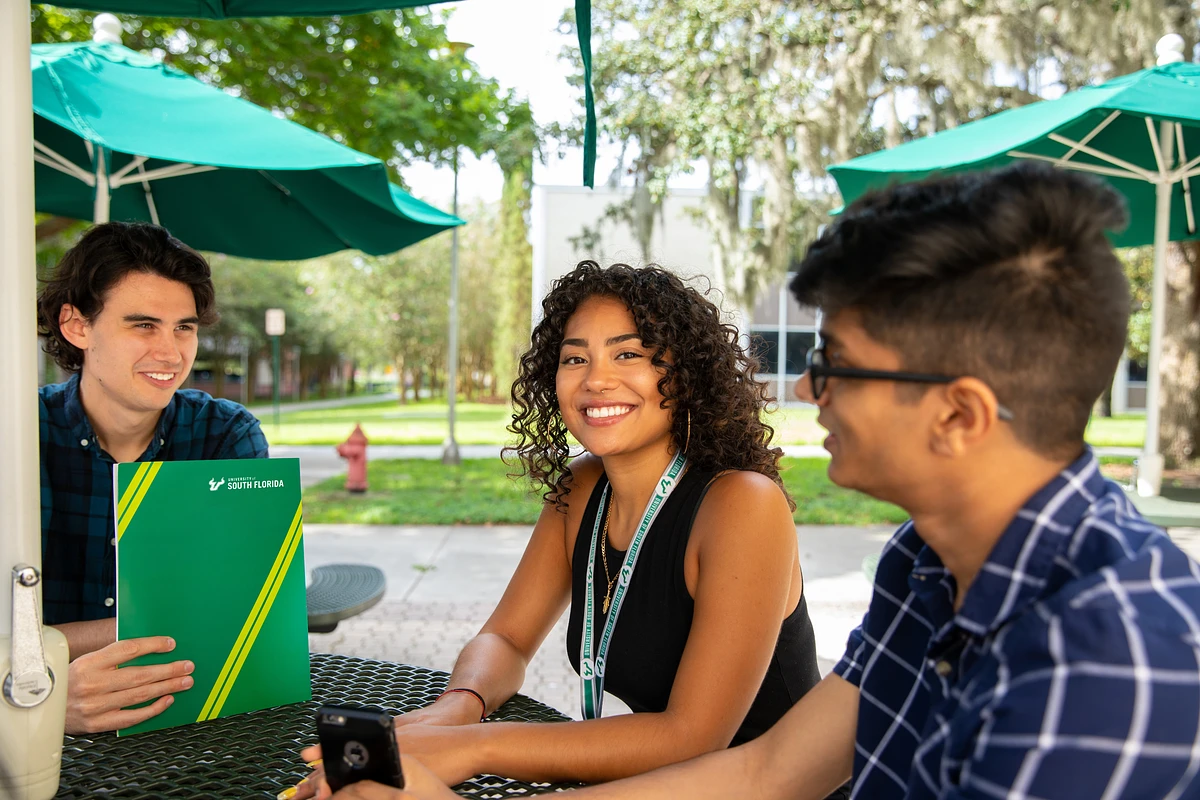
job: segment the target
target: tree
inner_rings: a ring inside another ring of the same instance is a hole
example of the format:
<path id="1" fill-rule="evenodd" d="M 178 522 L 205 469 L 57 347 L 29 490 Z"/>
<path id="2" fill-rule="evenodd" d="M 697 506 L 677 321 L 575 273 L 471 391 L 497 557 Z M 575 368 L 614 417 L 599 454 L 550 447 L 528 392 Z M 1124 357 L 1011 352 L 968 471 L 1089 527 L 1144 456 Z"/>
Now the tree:
<path id="1" fill-rule="evenodd" d="M 528 217 L 531 206 L 533 160 L 539 148 L 539 134 L 528 103 L 516 100 L 510 93 L 504 104 L 504 128 L 490 144 L 504 175 L 504 181 L 497 224 L 498 240 L 494 246 L 495 262 L 489 287 L 494 294 L 495 307 L 493 360 L 494 378 L 493 393 L 506 394 L 516 377 L 519 354 L 528 347 L 531 318 L 530 294 L 532 283 L 532 247 L 529 241 Z"/>
<path id="2" fill-rule="evenodd" d="M 643 185 L 660 194 L 669 178 L 703 160 L 711 172 L 704 217 L 714 240 L 714 266 L 727 294 L 745 307 L 765 280 L 777 279 L 789 260 L 813 235 L 826 210 L 839 204 L 824 170 L 828 165 L 1067 90 L 1154 64 L 1154 43 L 1167 31 L 1182 33 L 1190 46 L 1197 40 L 1198 26 L 1187 0 L 1148 0 L 1140 3 L 1089 1 L 1065 4 L 1042 0 L 864 0 L 855 3 L 798 5 L 756 0 L 680 0 L 670 5 L 641 0 L 595 0 L 593 27 L 609 44 L 594 75 L 603 133 L 631 154 L 635 196 Z M 1177 280 L 1168 291 L 1171 321 L 1163 351 L 1188 353 L 1196 290 Z M 1183 368 L 1164 392 L 1164 417 L 1196 415 L 1191 399 L 1200 395 L 1200 380 Z M 652 226 L 654 203 L 630 202 L 625 209 L 639 237 Z M 761 196 L 748 201 L 741 188 L 752 174 L 762 180 Z M 1173 248 L 1173 259 L 1187 261 Z"/>
<path id="3" fill-rule="evenodd" d="M 638 0 L 601 0 L 593 4 L 593 29 L 608 41 L 605 58 L 594 74 L 598 108 L 606 136 L 622 144 L 624 154 L 633 151 L 634 194 L 630 206 L 633 228 L 645 252 L 652 231 L 653 219 L 671 173 L 690 170 L 695 159 L 706 160 L 710 177 L 704 215 L 714 239 L 713 256 L 717 286 L 740 307 L 751 307 L 758 288 L 785 269 L 794 248 L 793 229 L 801 210 L 796 198 L 797 165 L 794 150 L 794 109 L 772 101 L 781 96 L 799 97 L 808 91 L 809 78 L 793 65 L 779 44 L 792 35 L 803 14 L 766 0 L 691 0 L 671 5 Z M 741 189 L 748 169 L 760 165 L 765 189 L 752 219 L 747 216 Z"/>
<path id="4" fill-rule="evenodd" d="M 1162 348 L 1159 361 L 1162 395 L 1160 423 L 1160 447 L 1168 467 L 1182 467 L 1200 461 L 1200 242 L 1172 243 L 1164 263 L 1167 291 Z"/>

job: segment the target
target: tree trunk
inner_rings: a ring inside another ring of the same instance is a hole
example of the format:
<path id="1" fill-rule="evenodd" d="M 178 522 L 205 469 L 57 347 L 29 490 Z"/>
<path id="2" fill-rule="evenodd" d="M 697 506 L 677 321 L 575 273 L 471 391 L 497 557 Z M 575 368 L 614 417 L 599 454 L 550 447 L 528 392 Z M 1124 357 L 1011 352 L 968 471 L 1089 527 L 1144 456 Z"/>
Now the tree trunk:
<path id="1" fill-rule="evenodd" d="M 1110 383 L 1096 402 L 1093 413 L 1096 416 L 1108 418 L 1112 418 L 1112 384 Z"/>
<path id="2" fill-rule="evenodd" d="M 1167 287 L 1163 338 L 1160 359 L 1161 389 L 1160 446 L 1168 469 L 1186 466 L 1200 458 L 1200 242 L 1170 244 L 1164 263 Z"/>
<path id="3" fill-rule="evenodd" d="M 528 228 L 524 217 L 530 206 L 531 185 L 524 170 L 515 168 L 506 176 L 500 211 L 501 251 L 496 260 L 497 270 L 496 290 L 498 295 L 496 319 L 496 330 L 492 348 L 496 386 L 502 386 L 506 393 L 517 376 L 519 356 L 528 346 L 530 340 L 532 263 L 532 249 L 528 241 Z M 532 299 L 536 304 L 541 302 L 541 297 Z"/>
<path id="4" fill-rule="evenodd" d="M 247 391 L 248 403 L 254 403 L 257 399 L 258 373 L 261 352 L 251 350 L 247 359 L 247 373 L 242 379 L 248 382 Z"/>
<path id="5" fill-rule="evenodd" d="M 219 398 L 225 398 L 225 385 L 226 381 L 225 370 L 225 363 L 223 358 L 214 358 L 212 361 L 213 389 L 213 396 Z"/>
<path id="6" fill-rule="evenodd" d="M 407 390 L 405 384 L 405 360 L 402 354 L 394 357 L 394 364 L 397 377 L 397 387 L 399 402 L 402 405 L 407 403 Z"/>

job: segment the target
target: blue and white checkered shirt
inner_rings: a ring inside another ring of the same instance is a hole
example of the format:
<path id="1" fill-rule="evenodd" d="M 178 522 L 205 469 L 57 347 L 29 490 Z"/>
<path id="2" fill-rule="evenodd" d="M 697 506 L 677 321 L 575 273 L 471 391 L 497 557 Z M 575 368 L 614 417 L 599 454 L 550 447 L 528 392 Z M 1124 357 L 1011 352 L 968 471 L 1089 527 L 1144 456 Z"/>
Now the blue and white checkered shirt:
<path id="1" fill-rule="evenodd" d="M 113 496 L 113 458 L 100 447 L 80 401 L 78 374 L 64 383 L 46 386 L 39 390 L 43 575 L 42 582 L 44 621 L 48 624 L 107 618 L 115 615 L 115 534 Z M 241 405 L 194 390 L 179 390 L 161 414 L 153 440 L 138 461 L 163 461 L 268 457 L 268 446 L 257 419 Z"/>
<path id="2" fill-rule="evenodd" d="M 1163 532 L 1142 519 L 1119 487 L 1102 477 L 1090 449 L 1029 500 L 1002 535 L 956 613 L 954 579 L 910 522 L 899 529 L 880 557 L 871 604 L 861 626 L 853 632 L 836 672 L 860 689 L 852 798 L 988 798 L 1064 800 L 1091 798 L 1197 798 L 1200 789 L 1200 569 Z"/>

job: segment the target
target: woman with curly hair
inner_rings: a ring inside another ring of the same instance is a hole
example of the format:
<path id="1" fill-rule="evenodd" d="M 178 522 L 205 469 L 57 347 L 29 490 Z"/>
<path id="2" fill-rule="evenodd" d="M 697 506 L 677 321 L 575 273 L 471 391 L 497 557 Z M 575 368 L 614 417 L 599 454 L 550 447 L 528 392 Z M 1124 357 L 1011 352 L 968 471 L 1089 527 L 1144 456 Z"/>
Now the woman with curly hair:
<path id="1" fill-rule="evenodd" d="M 532 781 L 607 782 L 756 738 L 820 680 L 802 583 L 792 505 L 778 474 L 779 449 L 769 447 L 772 430 L 760 418 L 768 399 L 734 327 L 721 323 L 719 308 L 665 270 L 583 262 L 553 285 L 512 389 L 514 453 L 546 500 L 525 553 L 497 608 L 457 660 L 447 691 L 430 706 L 396 719 L 399 747 L 451 785 L 483 772 Z M 520 689 L 529 661 L 569 603 L 568 654 L 581 677 L 582 722 L 475 724 Z M 601 718 L 603 691 L 619 696 L 634 714 Z M 587 452 L 571 461 L 571 436 Z"/>

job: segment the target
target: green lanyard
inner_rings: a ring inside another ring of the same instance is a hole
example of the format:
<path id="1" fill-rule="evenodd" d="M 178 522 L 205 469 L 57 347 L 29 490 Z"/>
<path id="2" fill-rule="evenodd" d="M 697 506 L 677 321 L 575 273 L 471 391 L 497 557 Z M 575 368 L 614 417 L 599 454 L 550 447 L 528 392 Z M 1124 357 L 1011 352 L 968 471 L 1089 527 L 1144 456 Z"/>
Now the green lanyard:
<path id="1" fill-rule="evenodd" d="M 610 487 L 606 485 L 600 501 L 593 530 L 586 579 L 585 605 L 580 660 L 581 694 L 581 711 L 584 719 L 594 719 L 602 715 L 605 660 L 615 625 L 645 537 L 665 502 L 674 489 L 687 461 L 684 453 L 678 452 L 658 482 L 628 549 L 598 648 L 593 657 L 596 544 L 599 539 Z"/>

